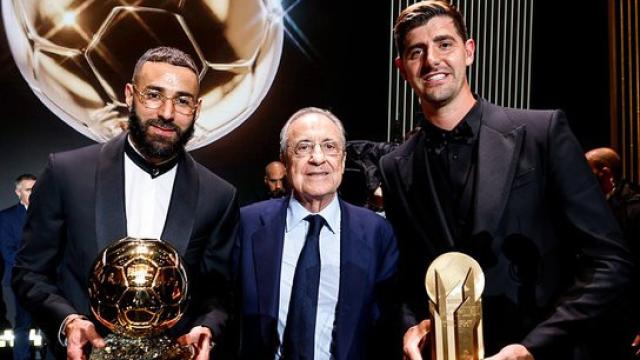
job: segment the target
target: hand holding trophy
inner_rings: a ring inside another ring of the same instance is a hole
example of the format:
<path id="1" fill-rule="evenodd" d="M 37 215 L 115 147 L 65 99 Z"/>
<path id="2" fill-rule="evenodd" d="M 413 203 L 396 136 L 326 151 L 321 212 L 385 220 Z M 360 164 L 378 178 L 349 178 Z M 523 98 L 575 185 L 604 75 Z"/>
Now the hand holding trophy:
<path id="1" fill-rule="evenodd" d="M 89 296 L 92 311 L 97 320 L 114 333 L 106 336 L 106 347 L 93 349 L 90 360 L 148 360 L 189 359 L 193 357 L 193 349 L 189 346 L 182 346 L 161 333 L 177 324 L 186 309 L 188 284 L 186 273 L 179 255 L 170 244 L 157 239 L 137 239 L 128 237 L 115 242 L 100 253 L 93 267 L 89 282 Z"/>
<path id="2" fill-rule="evenodd" d="M 449 252 L 441 255 L 432 262 L 427 271 L 425 283 L 427 292 L 430 299 L 429 304 L 431 323 L 430 335 L 432 360 L 479 360 L 484 358 L 484 350 L 482 330 L 482 308 L 481 295 L 484 288 L 484 275 L 478 263 L 472 258 L 464 254 L 456 252 Z"/>

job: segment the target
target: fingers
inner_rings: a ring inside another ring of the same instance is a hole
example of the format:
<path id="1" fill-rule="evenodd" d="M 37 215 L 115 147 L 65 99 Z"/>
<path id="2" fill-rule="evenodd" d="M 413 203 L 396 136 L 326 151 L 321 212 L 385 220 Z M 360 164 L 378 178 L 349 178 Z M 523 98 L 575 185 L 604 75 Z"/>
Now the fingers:
<path id="1" fill-rule="evenodd" d="M 98 348 L 102 348 L 106 346 L 106 342 L 104 340 L 97 332 L 93 324 L 86 329 L 85 333 L 86 339 L 90 342 L 92 346 Z"/>
<path id="2" fill-rule="evenodd" d="M 487 360 L 535 360 L 531 354 L 523 345 L 517 344 L 512 344 L 502 348 L 499 353 L 491 357 L 484 359 Z"/>
<path id="3" fill-rule="evenodd" d="M 85 360 L 86 356 L 84 352 L 84 348 L 87 343 L 94 347 L 103 347 L 107 345 L 97 332 L 92 322 L 84 319 L 76 319 L 69 323 L 66 329 L 67 345 L 67 357 L 71 360 Z"/>
<path id="4" fill-rule="evenodd" d="M 185 346 L 190 345 L 194 347 L 195 351 L 195 355 L 194 360 L 208 360 L 211 347 L 212 334 L 210 329 L 206 327 L 202 326 L 197 326 L 192 328 L 190 332 L 184 335 L 179 337 L 177 340 L 180 345 Z"/>
<path id="5" fill-rule="evenodd" d="M 640 344 L 640 334 L 637 334 L 631 345 L 633 347 L 638 347 Z M 640 348 L 638 348 L 637 350 L 636 348 L 635 355 L 636 357 L 640 357 Z"/>
<path id="6" fill-rule="evenodd" d="M 421 351 L 424 346 L 427 334 L 430 329 L 430 320 L 424 320 L 418 324 L 408 329 L 404 336 L 403 341 L 403 352 L 404 354 L 403 358 L 409 360 L 422 360 Z"/>
<path id="7" fill-rule="evenodd" d="M 86 358 L 84 354 L 82 346 L 78 346 L 77 344 L 72 344 L 68 343 L 67 348 L 67 359 L 70 360 L 86 360 Z"/>

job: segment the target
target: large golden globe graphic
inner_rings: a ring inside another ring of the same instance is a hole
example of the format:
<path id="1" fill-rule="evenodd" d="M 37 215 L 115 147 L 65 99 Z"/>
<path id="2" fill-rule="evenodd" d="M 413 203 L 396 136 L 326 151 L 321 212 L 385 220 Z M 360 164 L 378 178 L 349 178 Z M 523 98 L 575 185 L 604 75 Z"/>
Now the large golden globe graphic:
<path id="1" fill-rule="evenodd" d="M 127 123 L 128 111 L 124 101 L 124 85 L 131 80 L 135 62 L 147 49 L 163 45 L 179 48 L 192 56 L 200 68 L 202 106 L 200 116 L 196 122 L 194 136 L 186 146 L 190 150 L 206 145 L 220 138 L 241 124 L 257 109 L 273 82 L 280 60 L 283 40 L 282 7 L 278 0 L 2 0 L 4 24 L 12 54 L 21 73 L 40 100 L 56 115 L 76 130 L 94 140 L 101 142 L 106 141 L 122 132 Z"/>
<path id="2" fill-rule="evenodd" d="M 176 324 L 183 315 L 187 305 L 188 282 L 186 273 L 179 255 L 171 245 L 160 240 L 150 239 L 140 239 L 127 237 L 116 242 L 104 249 L 97 258 L 91 271 L 88 288 L 91 310 L 98 321 L 117 334 L 132 338 L 156 336 Z"/>

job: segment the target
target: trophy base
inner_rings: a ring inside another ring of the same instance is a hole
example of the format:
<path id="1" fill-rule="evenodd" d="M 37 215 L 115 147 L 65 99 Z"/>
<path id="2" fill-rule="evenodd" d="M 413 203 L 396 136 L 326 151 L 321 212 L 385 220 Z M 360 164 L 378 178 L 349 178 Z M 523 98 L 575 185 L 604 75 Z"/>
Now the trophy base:
<path id="1" fill-rule="evenodd" d="M 149 338 L 128 338 L 111 334 L 105 337 L 106 347 L 102 348 L 94 348 L 90 356 L 89 360 L 187 360 L 192 358 L 194 354 L 194 349 L 190 346 L 182 346 L 165 336 L 161 336 Z"/>

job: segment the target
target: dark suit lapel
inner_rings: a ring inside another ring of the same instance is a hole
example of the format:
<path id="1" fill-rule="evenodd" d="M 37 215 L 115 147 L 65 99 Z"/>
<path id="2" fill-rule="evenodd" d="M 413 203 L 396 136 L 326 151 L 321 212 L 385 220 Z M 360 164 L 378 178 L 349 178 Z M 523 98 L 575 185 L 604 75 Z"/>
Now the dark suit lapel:
<path id="1" fill-rule="evenodd" d="M 500 108 L 485 102 L 479 140 L 478 163 L 474 217 L 474 233 L 485 231 L 493 233 L 498 224 L 506 205 L 518 162 L 519 154 L 525 130 L 524 126 L 514 127 L 504 111 Z"/>
<path id="2" fill-rule="evenodd" d="M 416 213 L 411 212 L 408 215 L 413 218 L 405 220 L 413 224 L 422 233 L 422 237 L 427 243 L 426 245 L 432 249 L 441 248 L 441 246 L 437 246 L 432 242 L 437 238 L 443 239 L 445 247 L 449 248 L 454 245 L 454 241 L 449 230 L 443 210 L 437 193 L 434 186 L 433 178 L 427 157 L 424 152 L 424 140 L 425 136 L 422 131 L 420 134 L 414 137 L 414 142 L 405 155 L 396 157 L 396 165 L 403 188 L 403 194 L 411 194 L 404 200 L 410 203 L 415 203 L 408 208 L 417 209 L 421 209 Z M 423 175 L 425 182 L 421 183 L 415 181 L 419 171 L 424 171 Z M 437 233 L 431 229 L 426 233 L 425 229 L 433 226 L 438 227 Z M 429 236 L 426 234 L 440 234 L 437 236 Z M 431 199 L 425 203 L 424 198 Z M 416 194 L 424 194 L 421 196 L 416 196 Z"/>
<path id="3" fill-rule="evenodd" d="M 178 163 L 177 173 L 175 178 L 169 207 L 165 224 L 162 235 L 162 240 L 169 242 L 175 247 L 182 256 L 184 256 L 191 237 L 195 220 L 196 210 L 199 191 L 199 180 L 195 162 L 186 152 Z"/>
<path id="4" fill-rule="evenodd" d="M 359 219 L 353 217 L 344 203 L 340 200 L 341 216 L 340 255 L 340 279 L 338 303 L 336 313 L 334 333 L 335 351 L 335 359 L 346 359 L 352 344 L 354 334 L 362 329 L 355 328 L 359 322 L 359 318 L 367 315 L 362 313 L 363 301 L 366 297 L 364 292 L 369 281 L 368 266 L 371 261 L 370 245 L 365 243 L 363 235 L 367 230 L 367 224 L 360 223 Z"/>
<path id="5" fill-rule="evenodd" d="M 273 206 L 277 206 L 281 208 L 270 209 L 264 212 L 260 219 L 260 222 L 252 235 L 253 253 L 253 259 L 255 267 L 255 277 L 257 280 L 257 284 L 259 303 L 259 313 L 271 315 L 276 321 L 278 317 L 280 277 L 285 228 L 287 206 L 289 201 L 287 197 Z M 264 339 L 272 339 L 275 335 L 276 328 L 271 326 L 277 322 L 267 324 L 262 322 L 261 329 Z M 260 319 L 264 320 L 264 316 Z"/>
<path id="6" fill-rule="evenodd" d="M 123 134 L 104 144 L 100 151 L 99 158 L 98 168 L 95 180 L 96 188 L 95 218 L 96 224 L 96 233 L 97 249 L 99 250 L 104 248 L 114 241 L 125 237 L 127 233 L 126 222 L 126 214 L 124 200 L 124 141 L 126 141 L 126 134 Z"/>

